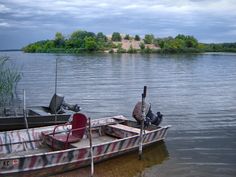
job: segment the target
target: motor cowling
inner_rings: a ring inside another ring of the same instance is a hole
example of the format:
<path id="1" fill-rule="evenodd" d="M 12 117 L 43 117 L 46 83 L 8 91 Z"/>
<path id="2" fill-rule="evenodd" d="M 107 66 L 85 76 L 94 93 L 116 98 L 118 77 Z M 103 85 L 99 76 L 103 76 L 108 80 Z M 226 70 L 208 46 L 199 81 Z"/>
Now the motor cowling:
<path id="1" fill-rule="evenodd" d="M 143 120 L 142 115 L 142 102 L 140 101 L 138 102 L 137 102 L 133 110 L 133 114 L 132 114 L 134 118 L 135 118 L 137 122 L 141 122 L 142 118 Z M 145 110 L 145 116 L 147 115 L 150 107 L 150 104 L 149 104 L 145 102 L 144 104 Z"/>
<path id="2" fill-rule="evenodd" d="M 63 109 L 64 110 L 70 110 L 74 112 L 79 112 L 80 110 L 80 106 L 77 104 L 70 104 L 65 102 L 64 97 L 63 95 L 59 94 L 54 94 L 51 100 L 49 107 L 51 111 L 51 113 L 56 113 L 61 114 L 59 113 L 64 113 Z"/>
<path id="3" fill-rule="evenodd" d="M 151 124 L 153 124 L 157 126 L 160 124 L 163 118 L 163 115 L 159 112 L 158 111 L 155 115 L 152 111 L 151 109 L 151 105 L 152 104 L 144 102 L 146 103 L 144 103 L 145 110 L 144 125 L 147 126 Z M 138 102 L 137 102 L 134 108 L 133 112 L 133 116 L 139 124 L 140 124 L 143 118 L 142 117 L 142 102 L 140 101 Z"/>

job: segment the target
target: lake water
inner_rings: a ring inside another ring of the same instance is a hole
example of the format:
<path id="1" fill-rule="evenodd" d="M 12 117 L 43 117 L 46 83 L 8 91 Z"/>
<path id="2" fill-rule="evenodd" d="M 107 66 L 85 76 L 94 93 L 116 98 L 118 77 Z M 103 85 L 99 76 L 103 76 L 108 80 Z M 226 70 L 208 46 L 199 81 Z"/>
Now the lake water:
<path id="1" fill-rule="evenodd" d="M 77 103 L 82 107 L 82 111 L 92 118 L 96 118 L 120 114 L 124 115 L 132 119 L 131 114 L 135 103 L 141 99 L 142 90 L 144 85 L 148 85 L 147 98 L 152 104 L 153 112 L 160 111 L 165 115 L 162 125 L 172 124 L 164 143 L 160 143 L 145 149 L 143 161 L 139 161 L 136 152 L 100 163 L 95 166 L 95 176 L 100 177 L 191 177 L 236 177 L 236 54 L 213 53 L 190 55 L 160 55 L 154 54 L 150 55 L 132 54 L 85 54 L 81 55 L 59 54 L 27 54 L 20 52 L 0 52 L 1 56 L 5 55 L 10 56 L 10 60 L 16 65 L 23 74 L 23 78 L 18 85 L 17 90 L 18 97 L 21 101 L 23 90 L 25 88 L 27 97 L 26 101 L 28 106 L 48 105 L 55 90 L 55 69 L 57 59 L 58 66 L 57 93 L 63 94 L 67 103 Z M 88 176 L 90 168 L 84 168 L 56 176 Z"/>

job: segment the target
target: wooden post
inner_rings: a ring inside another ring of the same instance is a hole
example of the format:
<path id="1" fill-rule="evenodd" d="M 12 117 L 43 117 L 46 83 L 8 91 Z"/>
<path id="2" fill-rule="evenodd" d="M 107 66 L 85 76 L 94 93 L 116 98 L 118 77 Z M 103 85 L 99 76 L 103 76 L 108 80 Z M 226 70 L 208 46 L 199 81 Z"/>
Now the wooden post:
<path id="1" fill-rule="evenodd" d="M 25 96 L 26 98 L 25 90 L 23 90 L 23 112 L 25 124 L 26 129 L 28 130 L 28 125 L 27 116 L 26 113 L 27 115 L 26 108 L 26 100 Z"/>
<path id="2" fill-rule="evenodd" d="M 89 137 L 90 147 L 90 151 L 91 165 L 91 177 L 93 177 L 94 173 L 94 166 L 93 155 L 93 151 L 92 138 L 92 134 L 91 123 L 91 119 L 89 116 Z"/>
<path id="3" fill-rule="evenodd" d="M 29 140 L 27 141 L 31 142 L 31 139 L 28 127 L 27 115 L 26 104 L 26 97 L 25 99 L 26 95 L 25 90 L 23 90 L 23 110 L 24 118 L 26 129 L 26 130 Z M 31 149 L 34 149 L 34 145 L 33 147 L 32 143 L 30 143 Z M 24 149 L 27 150 L 27 149 L 25 145 Z"/>
<path id="4" fill-rule="evenodd" d="M 145 102 L 146 94 L 147 86 L 144 86 L 144 89 L 142 95 L 142 118 L 141 122 L 140 135 L 139 150 L 139 158 L 141 161 L 142 157 L 143 139 L 143 131 L 144 127 L 145 115 L 146 117 L 145 112 Z"/>
<path id="5" fill-rule="evenodd" d="M 57 123 L 57 112 L 56 108 L 57 102 L 57 72 L 58 62 L 58 58 L 56 58 L 56 62 L 55 75 L 55 95 L 54 93 L 55 99 L 55 109 L 54 107 L 55 111 L 54 109 L 55 113 L 55 123 Z"/>

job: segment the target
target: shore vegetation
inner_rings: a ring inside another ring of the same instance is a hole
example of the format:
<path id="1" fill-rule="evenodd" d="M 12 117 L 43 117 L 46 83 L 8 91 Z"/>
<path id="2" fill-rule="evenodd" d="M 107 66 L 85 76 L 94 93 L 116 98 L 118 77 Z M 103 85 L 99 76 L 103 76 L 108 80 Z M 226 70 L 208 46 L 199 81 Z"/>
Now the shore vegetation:
<path id="1" fill-rule="evenodd" d="M 17 68 L 9 64 L 9 57 L 2 56 L 1 58 L 0 56 L 0 107 L 7 106 L 11 105 L 12 102 L 15 94 L 16 88 L 17 83 L 19 82 L 21 78 L 21 74 L 17 69 Z"/>

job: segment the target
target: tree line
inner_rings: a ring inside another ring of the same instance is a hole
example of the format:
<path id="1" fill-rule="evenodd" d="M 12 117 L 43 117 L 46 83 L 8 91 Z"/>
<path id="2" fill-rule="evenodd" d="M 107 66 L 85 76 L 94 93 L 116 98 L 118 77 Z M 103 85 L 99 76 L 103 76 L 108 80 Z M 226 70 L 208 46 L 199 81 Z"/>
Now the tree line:
<path id="1" fill-rule="evenodd" d="M 23 52 L 38 53 L 42 52 L 45 53 L 53 52 L 54 53 L 58 52 L 67 53 L 95 52 L 102 52 L 106 51 L 113 52 L 113 48 L 118 48 L 117 52 L 124 52 L 133 53 L 138 52 L 151 53 L 155 52 L 160 53 L 187 53 L 210 52 L 236 52 L 236 43 L 209 44 L 199 43 L 197 39 L 193 36 L 186 35 L 180 34 L 175 37 L 157 38 L 152 34 L 146 34 L 143 39 L 138 35 L 132 36 L 128 34 L 122 35 L 118 32 L 113 32 L 110 38 L 101 32 L 94 34 L 96 33 L 80 30 L 74 32 L 70 35 L 66 37 L 62 33 L 58 32 L 55 35 L 54 39 L 50 40 L 44 40 L 35 42 L 24 47 Z M 122 42 L 122 40 L 132 40 L 137 41 L 139 45 L 139 49 L 134 49 L 131 45 L 129 50 L 124 50 L 121 43 L 117 44 L 116 42 Z M 149 48 L 147 44 L 151 44 L 159 48 L 159 50 Z"/>

